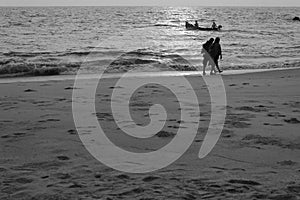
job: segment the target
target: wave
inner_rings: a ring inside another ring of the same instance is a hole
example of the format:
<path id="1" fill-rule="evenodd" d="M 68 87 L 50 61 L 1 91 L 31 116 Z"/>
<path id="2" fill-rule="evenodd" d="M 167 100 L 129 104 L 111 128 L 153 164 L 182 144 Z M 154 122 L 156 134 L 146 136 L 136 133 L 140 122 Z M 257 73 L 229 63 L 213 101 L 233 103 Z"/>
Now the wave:
<path id="1" fill-rule="evenodd" d="M 22 57 L 33 57 L 41 55 L 48 55 L 55 54 L 55 52 L 49 52 L 45 51 L 37 52 L 22 52 L 11 51 L 7 52 L 3 52 L 2 55 L 9 57 L 17 57 L 15 56 Z"/>
<path id="2" fill-rule="evenodd" d="M 279 58 L 279 56 L 271 55 L 239 55 L 237 56 L 236 57 L 236 58 L 243 59 L 265 59 L 269 58 L 271 59 L 275 58 Z"/>
<path id="3" fill-rule="evenodd" d="M 226 70 L 237 70 L 254 69 L 271 69 L 288 68 L 299 68 L 300 64 L 300 61 L 296 60 L 295 61 L 283 62 L 272 62 L 259 64 L 253 65 L 254 64 L 244 65 L 228 66 L 227 65 Z"/>
<path id="4" fill-rule="evenodd" d="M 38 68 L 31 66 L 33 65 L 16 64 L 15 65 L 11 65 L 1 66 L 0 69 L 0 77 L 17 76 L 44 76 L 55 75 L 59 75 L 63 72 L 65 72 L 69 70 L 65 67 L 49 67 L 45 66 Z"/>
<path id="5" fill-rule="evenodd" d="M 58 57 L 69 56 L 87 56 L 90 54 L 109 55 L 113 55 L 125 53 L 123 51 L 119 51 L 113 50 L 108 51 L 98 50 L 100 51 L 94 50 L 98 47 L 93 47 L 89 46 L 85 48 L 88 50 L 78 51 L 71 51 L 59 52 L 51 51 L 53 52 L 47 51 L 29 52 L 24 52 L 12 51 L 0 53 L 0 55 L 2 55 L 8 57 L 22 57 L 27 58 L 31 57 L 44 56 L 54 56 Z M 1 63 L 1 59 L 0 61 Z"/>
<path id="6" fill-rule="evenodd" d="M 121 50 L 117 50 L 110 48 L 105 49 L 102 47 L 97 47 L 89 46 L 77 51 L 69 50 L 60 52 L 56 51 L 19 52 L 17 51 L 12 51 L 0 53 L 0 77 L 13 76 L 42 76 L 66 74 L 75 74 L 82 65 L 84 66 L 87 73 L 93 73 L 104 70 L 108 73 L 122 73 L 130 71 L 146 72 L 173 71 L 196 71 L 197 69 L 180 56 L 177 54 L 185 54 L 185 56 L 189 49 L 184 47 L 178 48 L 171 51 L 166 49 L 156 50 L 153 48 L 147 48 L 125 53 Z M 224 62 L 224 69 L 263 69 L 289 67 L 296 67 L 300 65 L 300 62 L 283 63 L 285 58 L 282 53 L 280 54 L 272 54 L 277 56 L 270 56 L 269 54 L 245 55 L 235 55 L 233 61 Z M 235 41 L 227 45 L 235 47 L 245 45 Z M 292 48 L 296 53 L 299 48 L 299 45 L 295 46 L 287 46 L 286 49 Z M 201 59 L 194 62 L 190 61 L 190 62 L 201 66 Z M 273 61 L 277 60 L 277 63 L 271 63 L 261 64 L 259 63 Z M 241 65 L 248 62 L 245 61 L 250 61 L 251 64 L 247 65 Z M 291 55 L 287 55 L 286 58 L 291 60 Z M 242 60 L 246 62 L 235 62 Z M 87 61 L 83 62 L 86 57 Z M 117 55 L 119 57 L 115 59 Z M 94 47 L 95 51 L 92 50 Z"/>
<path id="7" fill-rule="evenodd" d="M 34 62 L 14 57 L 0 60 L 0 76 L 2 77 L 14 75 L 19 76 L 40 76 L 76 73 L 80 69 L 88 73 L 92 73 L 105 70 L 106 73 L 122 73 L 130 71 L 150 72 L 151 71 L 168 71 L 172 70 L 179 71 L 196 71 L 197 69 L 179 55 L 159 52 L 140 50 L 138 50 L 123 54 L 116 59 L 99 59 L 89 60 L 83 63 L 81 62 L 62 62 L 58 61 L 53 58 L 36 61 Z"/>
<path id="8" fill-rule="evenodd" d="M 178 25 L 170 24 L 156 24 L 153 26 L 160 27 L 178 27 Z"/>

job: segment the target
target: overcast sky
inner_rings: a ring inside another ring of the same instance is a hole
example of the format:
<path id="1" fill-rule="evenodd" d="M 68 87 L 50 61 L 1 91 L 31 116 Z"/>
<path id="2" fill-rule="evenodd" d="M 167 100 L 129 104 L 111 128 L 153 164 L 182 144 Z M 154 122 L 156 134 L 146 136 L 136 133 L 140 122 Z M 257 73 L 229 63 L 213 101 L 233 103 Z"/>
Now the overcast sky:
<path id="1" fill-rule="evenodd" d="M 0 6 L 113 6 L 117 5 L 128 6 L 142 6 L 140 5 L 149 6 L 155 5 L 158 6 L 295 6 L 300 7 L 300 0 L 0 0 Z"/>

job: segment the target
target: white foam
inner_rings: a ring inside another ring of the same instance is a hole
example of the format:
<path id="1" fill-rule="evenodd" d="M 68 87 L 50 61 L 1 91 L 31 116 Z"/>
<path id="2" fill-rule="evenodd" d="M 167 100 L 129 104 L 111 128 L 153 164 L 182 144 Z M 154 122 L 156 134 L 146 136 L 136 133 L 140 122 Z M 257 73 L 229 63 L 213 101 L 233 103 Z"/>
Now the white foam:
<path id="1" fill-rule="evenodd" d="M 74 80 L 76 77 L 76 75 L 58 75 L 56 76 L 46 76 L 24 77 L 2 78 L 0 80 L 0 84 L 6 83 L 27 82 L 42 82 L 53 81 Z M 161 72 L 143 72 L 131 73 L 126 77 L 157 77 L 184 76 L 202 76 L 202 72 L 200 71 L 185 71 L 181 72 L 175 71 L 165 71 Z M 297 68 L 284 68 L 262 69 L 253 69 L 231 70 L 227 70 L 223 72 L 222 72 L 221 76 L 234 75 L 263 72 L 274 71 L 285 70 L 296 69 L 300 69 L 300 67 L 295 67 Z M 80 75 L 80 79 L 95 79 L 99 77 L 97 74 L 83 74 L 85 75 Z M 117 73 L 113 73 L 111 74 L 105 74 L 101 77 L 104 78 L 117 78 L 122 76 L 124 74 Z M 206 73 L 209 74 L 209 72 Z"/>

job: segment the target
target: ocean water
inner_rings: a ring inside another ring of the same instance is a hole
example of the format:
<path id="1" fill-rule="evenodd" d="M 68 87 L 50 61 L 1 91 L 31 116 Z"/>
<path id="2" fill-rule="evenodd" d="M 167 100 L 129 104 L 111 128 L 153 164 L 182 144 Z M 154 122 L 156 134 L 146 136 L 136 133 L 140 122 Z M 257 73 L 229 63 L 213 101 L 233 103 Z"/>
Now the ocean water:
<path id="1" fill-rule="evenodd" d="M 166 71 L 170 70 L 188 71 L 201 69 L 202 62 L 201 45 L 211 37 L 220 37 L 223 51 L 223 59 L 220 64 L 223 69 L 254 69 L 292 67 L 300 67 L 300 23 L 291 19 L 300 14 L 300 8 L 282 8 L 204 7 L 46 7 L 1 7 L 0 12 L 0 75 L 5 76 L 10 74 L 27 75 L 37 75 L 70 74 L 75 73 L 83 65 L 87 73 L 104 70 L 115 73 L 133 70 L 145 72 L 150 71 Z M 191 22 L 198 20 L 199 26 L 210 27 L 213 19 L 224 28 L 219 32 L 193 31 L 186 30 L 184 25 L 186 20 Z"/>

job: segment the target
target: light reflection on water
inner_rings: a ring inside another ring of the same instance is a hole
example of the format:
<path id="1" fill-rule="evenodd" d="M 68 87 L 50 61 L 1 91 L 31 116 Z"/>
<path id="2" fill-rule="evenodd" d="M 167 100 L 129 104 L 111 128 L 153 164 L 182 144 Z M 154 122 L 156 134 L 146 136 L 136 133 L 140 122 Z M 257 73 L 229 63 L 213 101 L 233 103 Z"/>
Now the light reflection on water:
<path id="1" fill-rule="evenodd" d="M 34 63 L 44 65 L 59 63 L 83 62 L 89 51 L 98 51 L 99 55 L 95 59 L 99 60 L 112 59 L 116 56 L 129 51 L 143 48 L 152 51 L 157 51 L 169 54 L 179 54 L 194 64 L 201 65 L 202 58 L 200 53 L 202 44 L 211 37 L 221 37 L 224 59 L 221 64 L 224 69 L 245 68 L 260 68 L 272 62 L 271 68 L 277 61 L 277 67 L 281 67 L 282 63 L 299 62 L 300 44 L 299 23 L 290 20 L 299 13 L 300 8 L 269 8 L 211 7 L 207 8 L 201 7 L 72 7 L 53 7 L 51 8 L 0 8 L 0 26 L 1 30 L 0 45 L 0 61 L 5 63 L 9 60 L 14 63 L 29 64 Z M 209 27 L 213 19 L 225 28 L 220 32 L 186 31 L 183 24 L 186 20 L 193 22 L 198 19 L 200 26 Z"/>

